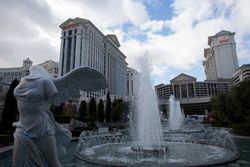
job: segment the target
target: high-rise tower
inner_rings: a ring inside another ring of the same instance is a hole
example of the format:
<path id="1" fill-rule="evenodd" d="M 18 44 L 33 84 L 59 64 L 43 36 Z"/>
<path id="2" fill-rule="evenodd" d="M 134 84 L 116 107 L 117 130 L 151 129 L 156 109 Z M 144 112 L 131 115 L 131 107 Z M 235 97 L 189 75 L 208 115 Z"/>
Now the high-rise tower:
<path id="1" fill-rule="evenodd" d="M 126 96 L 126 74 L 127 64 L 125 60 L 126 56 L 119 50 L 120 44 L 115 34 L 104 35 L 91 21 L 85 19 L 79 18 L 70 18 L 60 25 L 61 30 L 62 28 L 61 39 L 60 59 L 59 68 L 59 75 L 63 75 L 67 73 L 73 69 L 80 66 L 88 66 L 94 68 L 105 76 L 108 85 L 108 89 L 112 95 L 122 96 Z"/>
<path id="2" fill-rule="evenodd" d="M 236 44 L 234 38 L 235 33 L 223 30 L 213 36 L 209 36 L 208 39 L 208 45 L 211 47 L 209 48 L 204 49 L 204 54 L 205 60 L 203 63 L 205 69 L 206 79 L 207 80 L 213 80 L 228 79 L 232 78 L 234 74 L 238 68 L 238 62 L 236 50 Z"/>

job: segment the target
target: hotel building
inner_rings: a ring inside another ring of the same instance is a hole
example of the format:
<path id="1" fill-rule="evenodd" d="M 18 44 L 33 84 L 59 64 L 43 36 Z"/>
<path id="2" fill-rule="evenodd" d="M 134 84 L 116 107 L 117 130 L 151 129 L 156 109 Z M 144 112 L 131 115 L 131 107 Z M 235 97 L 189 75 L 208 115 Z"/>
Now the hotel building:
<path id="1" fill-rule="evenodd" d="M 132 68 L 128 67 L 127 70 L 127 96 L 129 97 L 133 97 L 135 94 L 138 88 L 138 82 L 139 76 L 139 72 Z"/>
<path id="2" fill-rule="evenodd" d="M 234 38 L 235 33 L 234 32 L 224 31 L 224 30 L 219 32 L 213 36 L 209 36 L 208 38 L 208 42 L 209 48 L 204 49 L 204 54 L 205 60 L 203 64 L 205 70 L 206 80 L 216 80 L 231 79 L 234 74 L 238 68 L 239 67 L 238 62 L 236 50 L 236 44 Z"/>
<path id="3" fill-rule="evenodd" d="M 18 79 L 20 81 L 22 77 L 27 76 L 29 73 L 29 69 L 32 65 L 33 62 L 28 58 L 24 60 L 23 61 L 23 65 L 21 67 L 5 68 L 0 68 L 0 77 L 2 81 L 2 82 L 10 84 L 14 79 Z"/>
<path id="4" fill-rule="evenodd" d="M 203 64 L 205 70 L 206 80 L 204 81 L 197 81 L 196 78 L 185 74 L 181 74 L 171 80 L 169 85 L 161 84 L 154 87 L 157 93 L 161 110 L 167 110 L 169 96 L 173 95 L 180 100 L 181 107 L 184 109 L 185 114 L 204 114 L 206 110 L 210 111 L 211 107 L 210 100 L 211 97 L 221 92 L 227 91 L 231 86 L 236 85 L 241 81 L 246 78 L 250 78 L 250 68 L 247 64 L 238 69 L 238 61 L 236 51 L 236 44 L 234 38 L 235 33 L 223 30 L 219 32 L 213 36 L 208 37 L 208 42 L 209 48 L 204 49 L 204 54 L 205 60 Z"/>
<path id="5" fill-rule="evenodd" d="M 59 74 L 60 76 L 64 75 L 75 68 L 81 66 L 88 66 L 94 68 L 105 76 L 109 88 L 105 92 L 105 90 L 93 93 L 89 93 L 86 95 L 95 96 L 100 96 L 110 91 L 110 94 L 120 96 L 126 96 L 126 74 L 127 64 L 125 60 L 126 56 L 119 50 L 120 44 L 115 34 L 105 35 L 90 21 L 85 19 L 79 18 L 70 18 L 60 25 L 61 30 L 62 28 L 61 37 L 60 62 L 59 67 Z"/>
<path id="6" fill-rule="evenodd" d="M 59 62 L 56 62 L 52 60 L 48 60 L 44 62 L 40 64 L 38 64 L 47 70 L 51 77 L 56 78 L 58 77 L 59 71 Z"/>
<path id="7" fill-rule="evenodd" d="M 155 86 L 155 88 L 159 101 L 160 109 L 163 111 L 167 111 L 168 101 L 170 95 L 174 95 L 179 101 L 180 99 L 181 106 L 184 110 L 185 114 L 204 114 L 205 110 L 209 111 L 211 107 L 209 102 L 210 98 L 214 95 L 216 95 L 220 92 L 227 91 L 228 89 L 228 84 L 227 82 L 215 81 L 198 81 L 195 77 L 185 74 L 182 73 L 174 78 L 170 81 L 170 84 L 160 84 Z"/>
<path id="8" fill-rule="evenodd" d="M 243 65 L 239 68 L 238 69 L 232 78 L 229 83 L 229 87 L 232 88 L 234 86 L 238 86 L 240 82 L 247 80 L 250 80 L 250 64 L 245 64 Z"/>

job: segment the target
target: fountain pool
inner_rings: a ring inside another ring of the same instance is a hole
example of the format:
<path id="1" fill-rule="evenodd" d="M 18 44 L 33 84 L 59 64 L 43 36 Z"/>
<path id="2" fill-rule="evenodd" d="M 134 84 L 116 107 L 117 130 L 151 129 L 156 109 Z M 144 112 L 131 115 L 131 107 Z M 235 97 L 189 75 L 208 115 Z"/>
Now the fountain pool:
<path id="1" fill-rule="evenodd" d="M 81 160 L 77 158 L 75 158 L 74 154 L 76 151 L 78 143 L 78 140 L 74 140 L 76 141 L 72 141 L 67 147 L 67 154 L 63 156 L 60 160 L 62 164 L 62 167 L 102 167 L 105 165 L 95 165 Z M 234 137 L 235 141 L 240 153 L 241 154 L 240 159 L 235 162 L 233 162 L 228 165 L 221 165 L 217 167 L 227 167 L 231 165 L 232 166 L 241 167 L 245 167 L 250 166 L 250 138 L 236 137 Z M 0 166 L 3 167 L 8 167 L 12 166 L 12 149 L 0 148 Z M 5 150 L 7 151 L 2 151 Z"/>
<path id="2" fill-rule="evenodd" d="M 135 134 L 96 134 L 86 135 L 84 131 L 80 136 L 76 154 L 76 157 L 84 161 L 94 164 L 112 166 L 150 166 L 203 166 L 209 166 L 229 163 L 239 158 L 239 154 L 234 142 L 229 133 L 224 130 L 217 130 L 210 128 L 194 133 L 163 133 L 162 126 L 160 120 L 160 113 L 158 107 L 157 98 L 150 79 L 150 68 L 149 61 L 145 55 L 140 61 L 141 65 L 140 82 L 138 92 L 136 98 L 136 103 L 134 121 L 136 126 L 130 128 L 135 128 Z M 169 128 L 174 130 L 179 130 L 182 125 L 183 117 L 182 113 L 175 112 L 175 114 L 169 115 L 173 118 L 173 123 L 178 122 Z M 180 110 L 179 103 L 174 103 L 175 108 Z"/>

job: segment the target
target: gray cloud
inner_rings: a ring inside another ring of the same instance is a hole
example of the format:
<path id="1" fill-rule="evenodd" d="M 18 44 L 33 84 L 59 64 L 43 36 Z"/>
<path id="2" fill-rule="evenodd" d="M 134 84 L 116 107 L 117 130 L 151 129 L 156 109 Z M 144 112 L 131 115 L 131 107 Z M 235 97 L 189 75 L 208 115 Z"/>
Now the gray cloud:
<path id="1" fill-rule="evenodd" d="M 24 42 L 16 41 L 18 42 L 12 41 L 0 41 L 0 46 L 1 64 L 4 64 L 6 67 L 11 66 L 13 66 L 14 63 L 16 66 L 20 66 L 21 62 L 28 57 L 30 57 L 32 61 L 33 60 L 35 64 L 41 63 L 49 59 L 55 60 L 58 61 L 59 57 L 58 53 L 59 53 L 57 49 L 50 45 L 47 41 L 48 40 L 41 40 L 43 39 L 35 41 L 29 42 Z"/>
<path id="2" fill-rule="evenodd" d="M 50 7 L 46 2 L 47 1 L 39 0 L 31 0 L 33 1 L 27 0 L 13 0 L 9 1 L 1 1 L 0 9 L 2 13 L 5 13 L 0 17 L 10 17 L 10 19 L 22 20 L 25 22 L 31 22 L 45 28 L 50 28 L 50 29 L 56 26 L 57 26 L 57 24 L 55 18 L 52 13 Z M 11 20 L 9 21 L 13 21 L 15 20 Z"/>
<path id="3" fill-rule="evenodd" d="M 44 31 L 50 35 L 55 35 L 56 33 L 60 33 L 58 26 L 59 25 L 58 20 L 52 13 L 49 5 L 45 1 L 39 0 L 16 0 L 6 1 L 2 0 L 0 3 L 0 10 L 1 12 L 0 19 L 2 23 L 1 27 L 0 36 L 0 67 L 19 66 L 22 62 L 22 60 L 28 57 L 35 59 L 38 63 L 42 63 L 38 60 L 46 60 L 50 58 L 57 60 L 59 55 L 58 50 L 49 44 L 49 41 L 45 39 L 40 36 L 38 28 L 42 29 Z"/>

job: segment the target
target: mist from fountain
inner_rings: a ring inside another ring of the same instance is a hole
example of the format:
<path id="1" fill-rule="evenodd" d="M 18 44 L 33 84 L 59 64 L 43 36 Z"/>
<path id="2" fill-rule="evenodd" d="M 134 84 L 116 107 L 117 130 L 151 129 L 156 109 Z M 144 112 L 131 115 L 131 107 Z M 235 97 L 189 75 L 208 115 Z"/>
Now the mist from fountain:
<path id="1" fill-rule="evenodd" d="M 180 102 L 177 100 L 175 98 L 172 94 L 169 99 L 169 119 L 168 117 L 169 129 L 172 130 L 180 130 L 182 128 L 184 120 L 185 117 L 183 112 L 182 111 L 180 106 Z"/>
<path id="2" fill-rule="evenodd" d="M 153 88 L 150 78 L 150 64 L 147 55 L 144 56 L 144 57 L 140 59 L 141 71 L 139 79 L 139 84 L 137 98 L 136 102 L 137 110 L 137 114 L 136 114 L 138 122 L 137 123 L 137 141 L 138 146 L 144 147 L 145 146 L 155 147 L 159 147 L 163 145 L 163 137 L 162 128 L 160 120 L 160 112 L 159 112 L 157 99 L 155 91 Z"/>

